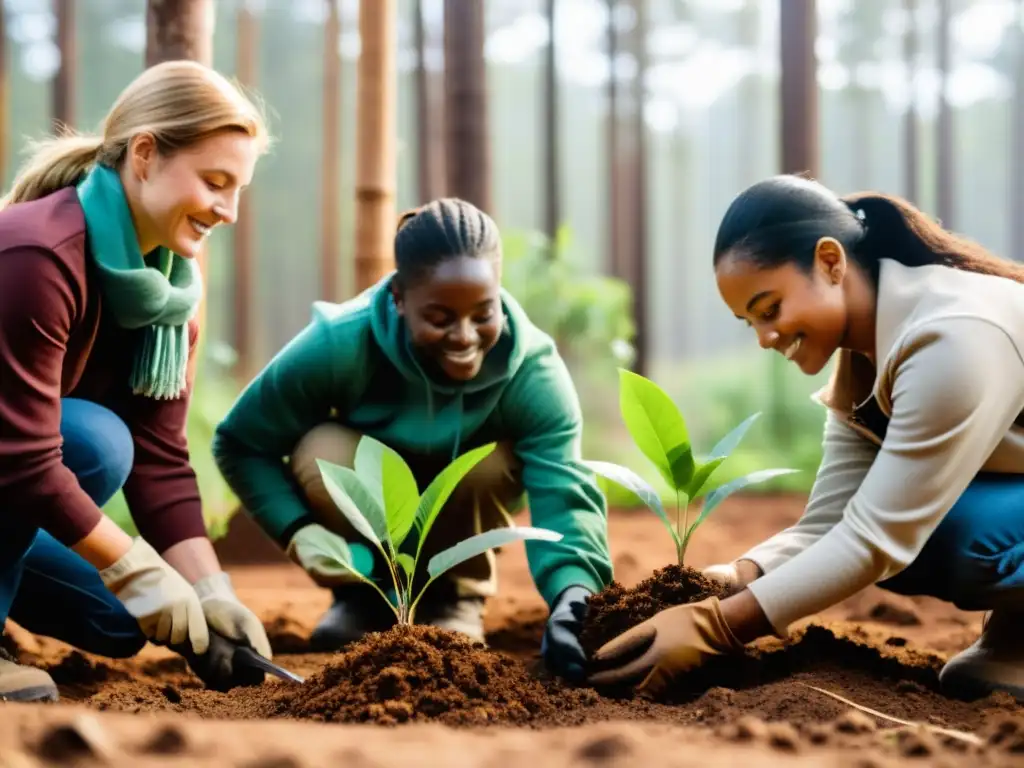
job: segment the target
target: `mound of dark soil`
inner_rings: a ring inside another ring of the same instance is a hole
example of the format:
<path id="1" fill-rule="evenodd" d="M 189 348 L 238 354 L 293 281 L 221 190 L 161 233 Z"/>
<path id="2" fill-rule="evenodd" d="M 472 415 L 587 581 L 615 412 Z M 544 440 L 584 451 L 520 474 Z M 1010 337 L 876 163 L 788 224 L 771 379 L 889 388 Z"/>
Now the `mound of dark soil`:
<path id="1" fill-rule="evenodd" d="M 731 593 L 692 567 L 672 564 L 656 571 L 650 577 L 628 590 L 616 581 L 590 598 L 588 614 L 580 639 L 582 646 L 589 656 L 613 638 L 667 608 L 699 601 L 715 595 L 723 599 Z"/>
<path id="2" fill-rule="evenodd" d="M 454 633 L 428 626 L 399 626 L 383 633 L 373 633 L 345 650 L 301 686 L 288 686 L 274 695 L 268 715 L 336 722 L 371 722 L 379 724 L 431 721 L 454 725 L 527 724 L 539 719 L 552 719 L 565 710 L 589 706 L 598 700 L 594 691 L 566 689 L 554 683 L 541 682 L 523 663 L 475 644 Z"/>

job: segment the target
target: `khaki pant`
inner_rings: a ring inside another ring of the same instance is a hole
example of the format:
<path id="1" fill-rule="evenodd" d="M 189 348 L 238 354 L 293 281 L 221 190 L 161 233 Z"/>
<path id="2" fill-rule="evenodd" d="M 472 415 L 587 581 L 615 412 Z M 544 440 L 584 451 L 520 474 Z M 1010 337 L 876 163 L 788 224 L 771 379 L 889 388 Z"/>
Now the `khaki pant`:
<path id="1" fill-rule="evenodd" d="M 508 444 L 499 442 L 494 451 L 472 469 L 456 487 L 429 532 L 421 553 L 418 568 L 424 575 L 417 575 L 417 584 L 424 584 L 426 564 L 433 555 L 477 533 L 508 525 L 503 511 L 513 513 L 521 503 L 524 492 L 521 477 L 521 464 Z M 316 461 L 320 459 L 338 465 L 353 468 L 356 449 L 361 435 L 335 422 L 326 422 L 312 429 L 299 441 L 290 458 L 291 469 L 317 522 L 346 539 L 350 543 L 360 542 L 368 545 L 375 557 L 374 576 L 388 584 L 387 569 L 375 547 L 357 533 L 329 496 Z M 454 583 L 458 596 L 490 597 L 496 593 L 497 581 L 494 551 L 490 550 L 453 568 L 440 577 L 435 584 L 446 579 Z M 402 455 L 412 471 L 421 493 L 449 462 L 449 458 Z"/>

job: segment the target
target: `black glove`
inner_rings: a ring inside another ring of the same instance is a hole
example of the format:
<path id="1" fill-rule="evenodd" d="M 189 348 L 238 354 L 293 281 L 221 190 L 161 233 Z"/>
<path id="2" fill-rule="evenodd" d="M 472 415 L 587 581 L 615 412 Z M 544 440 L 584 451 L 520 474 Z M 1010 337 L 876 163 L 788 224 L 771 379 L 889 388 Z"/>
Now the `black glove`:
<path id="1" fill-rule="evenodd" d="M 242 647 L 238 642 L 230 640 L 216 632 L 211 627 L 209 649 L 201 656 L 196 656 L 189 643 L 169 647 L 185 658 L 191 671 L 203 682 L 208 689 L 225 692 L 235 687 L 261 685 L 265 679 L 265 673 L 243 662 L 239 663 L 235 653 Z"/>
<path id="2" fill-rule="evenodd" d="M 588 609 L 587 599 L 593 594 L 587 588 L 579 586 L 571 586 L 562 591 L 556 600 L 548 620 L 541 647 L 541 653 L 546 665 L 551 672 L 562 677 L 570 682 L 579 683 L 585 679 L 586 656 L 579 642 L 579 637 Z"/>

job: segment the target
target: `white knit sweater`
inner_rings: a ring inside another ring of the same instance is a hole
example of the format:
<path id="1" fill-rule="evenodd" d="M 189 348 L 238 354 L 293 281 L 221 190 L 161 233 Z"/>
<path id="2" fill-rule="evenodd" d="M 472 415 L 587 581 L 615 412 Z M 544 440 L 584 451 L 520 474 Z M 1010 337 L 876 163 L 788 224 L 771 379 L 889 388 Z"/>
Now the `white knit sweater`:
<path id="1" fill-rule="evenodd" d="M 882 261 L 876 318 L 876 375 L 864 358 L 842 353 L 830 384 L 818 396 L 829 408 L 825 422 L 823 458 L 804 514 L 797 523 L 741 556 L 758 564 L 765 574 L 749 586 L 778 633 L 784 635 L 791 623 L 837 603 L 876 582 L 897 574 L 915 559 L 934 530 L 978 472 L 1024 473 L 1024 430 L 1013 423 L 1024 408 L 1024 283 L 938 266 L 909 268 L 888 259 Z M 854 403 L 861 403 L 873 394 L 889 423 L 882 443 L 850 419 Z"/>

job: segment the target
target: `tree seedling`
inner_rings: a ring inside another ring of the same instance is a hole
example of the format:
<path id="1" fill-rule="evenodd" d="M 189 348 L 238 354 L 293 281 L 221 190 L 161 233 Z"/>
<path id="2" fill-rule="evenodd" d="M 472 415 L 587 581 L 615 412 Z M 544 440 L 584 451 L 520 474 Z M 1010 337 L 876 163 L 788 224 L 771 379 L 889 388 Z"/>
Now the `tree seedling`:
<path id="1" fill-rule="evenodd" d="M 691 524 L 689 520 L 689 504 L 699 498 L 714 473 L 736 448 L 759 413 L 750 416 L 717 443 L 703 463 L 695 458 L 684 418 L 669 396 L 657 384 L 638 374 L 620 368 L 620 410 L 622 418 L 635 444 L 656 469 L 675 494 L 675 521 L 669 518 L 658 492 L 644 479 L 627 467 L 605 461 L 586 461 L 587 465 L 597 474 L 637 495 L 662 521 L 670 533 L 675 544 L 678 564 L 683 565 L 686 549 L 693 534 L 723 500 L 736 491 L 753 484 L 798 471 L 794 469 L 768 469 L 753 472 L 725 483 L 706 495 L 699 514 Z"/>
<path id="2" fill-rule="evenodd" d="M 434 555 L 427 563 L 428 580 L 417 594 L 413 595 L 414 577 L 427 536 L 453 491 L 470 470 L 493 451 L 496 445 L 492 443 L 473 449 L 458 457 L 437 475 L 421 495 L 411 469 L 397 452 L 375 439 L 364 435 L 357 446 L 353 469 L 318 459 L 318 465 L 327 490 L 335 504 L 358 533 L 378 549 L 386 562 L 395 590 L 397 605 L 393 604 L 376 582 L 355 568 L 349 547 L 339 538 L 337 547 L 325 555 L 342 566 L 358 579 L 371 585 L 393 609 L 400 624 L 413 624 L 417 605 L 427 587 L 444 572 L 495 547 L 522 540 L 560 541 L 563 535 L 550 530 L 525 526 L 492 529 L 470 537 Z M 401 548 L 414 528 L 416 532 L 415 546 L 412 553 Z"/>

